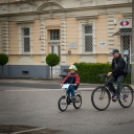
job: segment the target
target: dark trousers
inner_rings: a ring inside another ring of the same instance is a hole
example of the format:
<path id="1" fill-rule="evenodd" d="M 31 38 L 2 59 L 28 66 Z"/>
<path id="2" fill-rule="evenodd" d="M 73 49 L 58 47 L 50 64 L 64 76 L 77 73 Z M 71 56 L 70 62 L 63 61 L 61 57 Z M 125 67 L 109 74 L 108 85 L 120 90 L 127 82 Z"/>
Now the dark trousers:
<path id="1" fill-rule="evenodd" d="M 73 98 L 75 95 L 76 86 L 72 85 L 66 90 L 67 95 L 68 93 L 68 98 L 71 103 L 72 98 L 70 98 L 70 92 Z"/>
<path id="2" fill-rule="evenodd" d="M 124 80 L 126 77 L 126 75 L 121 75 L 117 77 L 117 78 L 113 76 L 112 75 L 108 81 L 108 85 L 109 87 L 115 95 L 119 97 L 120 96 L 120 92 L 122 87 L 122 84 Z M 117 80 L 117 89 L 116 91 L 113 85 L 113 82 L 116 82 Z"/>

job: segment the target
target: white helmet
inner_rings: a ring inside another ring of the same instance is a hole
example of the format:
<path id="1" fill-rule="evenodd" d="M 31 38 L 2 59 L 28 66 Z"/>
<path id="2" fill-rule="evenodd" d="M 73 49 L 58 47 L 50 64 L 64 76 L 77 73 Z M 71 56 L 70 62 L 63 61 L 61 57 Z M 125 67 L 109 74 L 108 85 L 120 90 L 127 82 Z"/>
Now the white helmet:
<path id="1" fill-rule="evenodd" d="M 74 65 L 72 65 L 68 68 L 71 70 L 72 69 L 76 71 L 78 70 L 76 66 Z"/>

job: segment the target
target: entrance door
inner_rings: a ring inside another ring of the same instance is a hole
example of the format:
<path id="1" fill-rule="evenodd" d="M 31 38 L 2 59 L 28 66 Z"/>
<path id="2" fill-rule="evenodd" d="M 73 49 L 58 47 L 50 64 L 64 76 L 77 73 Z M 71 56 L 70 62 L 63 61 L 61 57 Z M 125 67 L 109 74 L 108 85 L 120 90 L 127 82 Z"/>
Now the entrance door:
<path id="1" fill-rule="evenodd" d="M 50 43 L 50 53 L 54 53 L 58 55 L 60 58 L 60 43 L 56 44 L 57 43 L 54 44 L 53 42 L 52 46 Z"/>
<path id="2" fill-rule="evenodd" d="M 52 29 L 50 30 L 49 31 L 49 39 L 48 43 L 49 45 L 49 53 L 54 53 L 58 55 L 60 58 L 60 30 L 58 29 Z M 53 78 L 59 78 L 60 72 L 60 65 L 56 65 L 58 66 L 53 67 Z"/>
<path id="3" fill-rule="evenodd" d="M 50 53 L 54 53 L 58 55 L 60 58 L 60 30 L 58 29 L 52 29 L 54 30 L 49 30 L 49 43 L 48 41 L 50 48 Z"/>
<path id="4" fill-rule="evenodd" d="M 124 36 L 122 37 L 122 41 L 123 45 L 122 43 L 123 47 L 123 56 L 125 60 L 126 61 L 130 63 L 131 63 L 131 56 L 130 58 L 131 54 L 131 36 Z"/>

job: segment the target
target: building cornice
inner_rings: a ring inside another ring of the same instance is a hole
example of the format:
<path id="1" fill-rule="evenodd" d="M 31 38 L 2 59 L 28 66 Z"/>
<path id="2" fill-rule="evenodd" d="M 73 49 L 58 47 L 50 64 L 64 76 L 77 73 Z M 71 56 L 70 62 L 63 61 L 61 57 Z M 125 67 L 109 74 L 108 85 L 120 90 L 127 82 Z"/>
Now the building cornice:
<path id="1" fill-rule="evenodd" d="M 45 56 L 47 54 L 6 54 L 9 56 Z"/>
<path id="2" fill-rule="evenodd" d="M 12 4 L 18 4 L 18 3 L 21 3 L 21 4 L 26 4 L 26 3 L 31 5 L 34 5 L 33 2 L 30 1 L 30 0 L 27 1 L 19 1 L 19 0 L 16 1 L 13 1 L 13 2 L 2 2 L 2 3 L 0 3 L 0 5 L 12 5 Z M 36 1 L 43 1 L 43 0 L 36 0 Z M 35 1 L 35 0 L 34 1 Z"/>
<path id="3" fill-rule="evenodd" d="M 35 21 L 33 20 L 27 20 L 25 21 L 16 21 L 17 24 L 28 23 L 33 23 Z"/>
<path id="4" fill-rule="evenodd" d="M 124 16 L 127 17 L 132 16 L 132 12 L 126 12 L 121 14 Z"/>
<path id="5" fill-rule="evenodd" d="M 111 53 L 80 53 L 82 54 L 75 53 L 77 54 L 73 53 L 69 56 L 93 56 L 102 55 L 111 56 Z M 63 55 L 67 56 L 68 54 L 69 53 L 62 54 L 64 53 L 60 54 Z"/>
<path id="6" fill-rule="evenodd" d="M 76 16 L 75 18 L 79 20 L 88 19 L 96 19 L 97 17 L 97 15 L 93 15 L 89 16 Z"/>
<path id="7" fill-rule="evenodd" d="M 132 6 L 132 3 L 125 3 L 121 4 L 118 4 L 104 5 L 91 6 L 87 7 L 79 7 L 75 8 L 77 7 L 73 8 L 69 8 L 57 9 L 51 11 L 54 13 L 63 12 L 67 13 L 65 12 L 77 11 L 95 9 L 99 9 L 110 8 L 121 7 L 126 6 L 124 7 L 128 6 Z M 50 12 L 50 10 L 45 10 L 43 11 L 32 11 L 24 12 L 12 13 L 8 13 L 0 14 L 0 17 L 8 17 L 16 15 L 32 15 L 36 14 L 34 15 L 45 14 L 43 13 L 49 14 Z"/>

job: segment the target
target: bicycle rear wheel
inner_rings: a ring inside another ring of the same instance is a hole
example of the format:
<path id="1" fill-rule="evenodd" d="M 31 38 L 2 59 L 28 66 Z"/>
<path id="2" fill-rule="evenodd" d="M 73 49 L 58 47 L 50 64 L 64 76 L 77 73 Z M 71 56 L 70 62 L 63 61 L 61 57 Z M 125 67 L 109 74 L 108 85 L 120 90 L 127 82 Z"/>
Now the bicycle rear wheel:
<path id="1" fill-rule="evenodd" d="M 133 101 L 133 90 L 130 86 L 126 85 L 124 85 L 121 91 L 119 100 L 119 104 L 124 108 L 128 108 L 132 105 Z"/>
<path id="2" fill-rule="evenodd" d="M 77 99 L 73 102 L 73 105 L 75 109 L 79 109 L 81 107 L 82 103 L 82 98 L 80 94 L 78 94 L 78 96 L 77 94 L 75 98 Z"/>
<path id="3" fill-rule="evenodd" d="M 107 91 L 109 90 L 104 87 L 99 87 L 97 88 L 92 92 L 91 101 L 95 109 L 99 110 L 100 111 L 106 110 L 108 107 L 110 103 L 111 98 L 110 93 L 111 92 Z"/>

